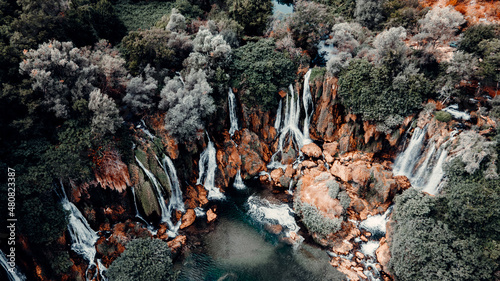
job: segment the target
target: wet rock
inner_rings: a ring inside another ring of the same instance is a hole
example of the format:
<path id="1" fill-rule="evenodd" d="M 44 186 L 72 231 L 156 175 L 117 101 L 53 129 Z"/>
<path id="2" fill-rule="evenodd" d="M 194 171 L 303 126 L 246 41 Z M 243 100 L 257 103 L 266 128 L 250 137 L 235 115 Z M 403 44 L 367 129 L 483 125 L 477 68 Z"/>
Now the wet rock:
<path id="1" fill-rule="evenodd" d="M 171 249 L 174 254 L 179 252 L 184 245 L 186 244 L 187 238 L 186 236 L 182 235 L 178 235 L 172 240 L 167 242 L 167 244 Z"/>
<path id="2" fill-rule="evenodd" d="M 347 166 L 342 165 L 340 162 L 341 161 L 335 161 L 332 165 L 330 169 L 330 173 L 334 176 L 340 178 L 342 181 L 347 182 L 351 181 L 352 179 L 352 169 Z"/>
<path id="3" fill-rule="evenodd" d="M 180 225 L 180 229 L 183 229 L 188 227 L 194 223 L 196 219 L 196 215 L 194 210 L 192 209 L 188 209 L 184 215 L 182 217 L 182 224 Z"/>
<path id="4" fill-rule="evenodd" d="M 321 157 L 322 153 L 321 149 L 314 143 L 311 143 L 304 145 L 301 149 L 301 151 L 306 155 L 310 157 L 317 158 Z"/>
<path id="5" fill-rule="evenodd" d="M 216 213 L 211 209 L 209 209 L 206 214 L 207 216 L 207 222 L 210 223 L 214 221 L 217 217 Z"/>
<path id="6" fill-rule="evenodd" d="M 276 168 L 278 169 L 275 169 L 270 173 L 272 180 L 276 185 L 281 186 L 280 179 L 284 174 L 283 170 L 280 168 Z"/>
<path id="7" fill-rule="evenodd" d="M 271 233 L 276 235 L 280 234 L 283 230 L 283 228 L 282 226 L 278 224 L 274 225 L 266 224 L 265 227 L 267 231 Z"/>
<path id="8" fill-rule="evenodd" d="M 388 269 L 388 265 L 391 257 L 390 254 L 389 244 L 386 242 L 386 238 L 384 237 L 383 237 L 380 242 L 380 246 L 379 247 L 376 251 L 376 256 L 378 261 L 382 267 L 382 268 L 385 272 L 389 272 Z"/>
<path id="9" fill-rule="evenodd" d="M 209 202 L 207 198 L 207 190 L 201 185 L 197 185 L 195 186 L 187 186 L 185 193 L 186 198 L 189 198 L 185 201 L 185 205 L 189 208 L 193 209 L 197 207 L 204 207 Z"/>
<path id="10" fill-rule="evenodd" d="M 308 160 L 304 160 L 301 164 L 302 167 L 310 168 L 317 167 L 318 165 L 318 164 L 312 161 Z"/>
<path id="11" fill-rule="evenodd" d="M 339 152 L 339 143 L 337 142 L 330 142 L 328 143 L 324 143 L 323 146 L 323 150 L 325 155 L 327 155 L 327 154 L 333 157 Z"/>

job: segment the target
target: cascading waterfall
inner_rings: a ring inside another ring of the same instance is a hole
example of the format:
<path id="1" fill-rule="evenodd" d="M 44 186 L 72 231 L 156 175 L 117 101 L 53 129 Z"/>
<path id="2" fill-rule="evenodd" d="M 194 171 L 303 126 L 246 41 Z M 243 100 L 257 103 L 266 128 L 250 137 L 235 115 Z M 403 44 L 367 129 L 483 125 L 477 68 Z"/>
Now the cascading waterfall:
<path id="1" fill-rule="evenodd" d="M 425 137 L 427 126 L 423 129 L 416 127 L 408 145 L 404 152 L 397 157 L 393 167 L 393 171 L 394 175 L 405 175 L 407 176 L 411 174 L 414 168 L 417 163 L 419 158 L 425 141 Z"/>
<path id="2" fill-rule="evenodd" d="M 438 194 L 440 184 L 444 176 L 443 166 L 446 161 L 448 154 L 447 148 L 449 143 L 454 139 L 456 132 L 451 132 L 451 138 L 438 147 L 436 142 L 433 138 L 426 143 L 425 136 L 427 127 L 421 129 L 417 127 L 414 132 L 407 147 L 404 152 L 397 157 L 393 168 L 394 175 L 404 175 L 408 177 L 413 187 L 433 195 Z"/>
<path id="3" fill-rule="evenodd" d="M 243 181 L 241 177 L 241 172 L 239 169 L 235 177 L 235 180 L 233 186 L 238 190 L 242 190 L 246 189 L 246 186 Z"/>
<path id="4" fill-rule="evenodd" d="M 15 267 L 12 271 L 8 269 L 12 268 L 8 265 L 8 261 L 7 257 L 4 252 L 0 250 L 0 263 L 5 270 L 9 281 L 25 281 L 26 279 L 26 277 L 19 271 L 17 267 Z"/>
<path id="5" fill-rule="evenodd" d="M 314 111 L 313 107 L 313 103 L 311 93 L 310 91 L 309 80 L 312 71 L 313 70 L 309 69 L 304 78 L 303 93 L 302 100 L 303 98 L 303 104 L 305 112 L 304 124 L 303 129 L 303 144 L 307 144 L 312 142 L 310 138 L 309 130 L 310 120 Z M 310 105 L 310 109 L 309 111 L 309 107 Z"/>
<path id="6" fill-rule="evenodd" d="M 215 185 L 215 172 L 217 168 L 216 157 L 216 150 L 213 143 L 211 141 L 208 137 L 208 143 L 206 149 L 201 153 L 199 163 L 199 176 L 196 184 L 202 184 L 208 192 L 207 198 L 211 200 L 220 200 L 225 199 L 225 195 Z"/>
<path id="7" fill-rule="evenodd" d="M 71 249 L 90 263 L 85 274 L 86 278 L 89 269 L 93 266 L 96 267 L 96 276 L 98 273 L 99 269 L 96 264 L 95 260 L 96 252 L 95 244 L 99 238 L 95 231 L 92 230 L 86 219 L 74 204 L 69 201 L 65 192 L 64 187 L 61 180 L 61 186 L 62 194 L 59 194 L 63 208 L 69 212 L 69 222 L 67 227 L 71 240 Z M 90 278 L 89 280 L 94 278 Z"/>
<path id="8" fill-rule="evenodd" d="M 280 131 L 282 115 L 282 99 L 281 101 L 280 99 L 279 104 L 277 111 L 276 119 L 274 125 L 274 127 L 278 133 Z"/>
<path id="9" fill-rule="evenodd" d="M 238 130 L 238 122 L 236 112 L 236 99 L 234 94 L 231 88 L 229 88 L 228 95 L 228 103 L 230 119 L 230 128 L 229 132 L 232 137 L 236 131 Z"/>
<path id="10" fill-rule="evenodd" d="M 262 224 L 274 225 L 278 224 L 283 226 L 285 235 L 290 238 L 292 232 L 294 232 L 296 235 L 300 229 L 295 220 L 294 215 L 294 211 L 286 204 L 274 204 L 263 198 L 261 198 L 256 195 L 252 195 L 247 199 L 248 210 L 248 214 L 256 221 Z"/>
<path id="11" fill-rule="evenodd" d="M 160 183 L 158 181 L 154 175 L 154 174 L 144 167 L 144 166 L 136 156 L 135 159 L 136 161 L 143 171 L 147 176 L 155 188 L 156 190 L 157 200 L 159 204 L 161 212 L 161 220 L 159 220 L 163 223 L 170 223 L 171 225 L 170 216 L 170 212 L 168 212 L 168 209 L 162 192 Z"/>
<path id="12" fill-rule="evenodd" d="M 135 192 L 135 188 L 133 187 L 131 187 L 131 191 L 132 193 L 133 199 L 135 210 L 136 212 L 135 217 L 139 219 L 146 224 L 148 228 L 150 228 L 150 224 L 141 216 L 137 205 L 137 201 Z"/>
<path id="13" fill-rule="evenodd" d="M 144 120 L 141 119 L 141 125 L 137 126 L 137 128 L 139 128 L 152 140 L 154 140 L 155 136 L 149 131 L 144 121 Z"/>

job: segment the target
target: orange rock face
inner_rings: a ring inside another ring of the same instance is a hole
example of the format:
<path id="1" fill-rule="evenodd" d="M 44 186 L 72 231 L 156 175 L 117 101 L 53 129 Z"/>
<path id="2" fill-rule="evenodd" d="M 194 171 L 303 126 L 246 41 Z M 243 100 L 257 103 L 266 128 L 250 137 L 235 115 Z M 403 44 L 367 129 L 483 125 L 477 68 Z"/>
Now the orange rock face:
<path id="1" fill-rule="evenodd" d="M 188 209 L 184 215 L 182 217 L 182 222 L 180 226 L 180 229 L 183 229 L 188 227 L 194 223 L 196 219 L 196 215 L 194 210 L 192 209 Z"/>
<path id="2" fill-rule="evenodd" d="M 309 143 L 311 144 L 307 144 L 302 147 L 301 150 L 304 154 L 310 157 L 317 158 L 321 157 L 322 156 L 322 152 L 320 148 L 315 144 L 313 143 Z"/>

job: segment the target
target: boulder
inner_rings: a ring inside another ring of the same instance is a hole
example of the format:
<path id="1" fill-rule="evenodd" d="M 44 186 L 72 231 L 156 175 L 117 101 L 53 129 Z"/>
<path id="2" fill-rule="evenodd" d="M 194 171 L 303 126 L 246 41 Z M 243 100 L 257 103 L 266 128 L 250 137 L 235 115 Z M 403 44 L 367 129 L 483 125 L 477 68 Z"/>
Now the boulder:
<path id="1" fill-rule="evenodd" d="M 194 210 L 192 209 L 188 209 L 184 215 L 182 217 L 182 224 L 180 225 L 180 229 L 184 229 L 193 224 L 196 219 L 196 215 Z"/>
<path id="2" fill-rule="evenodd" d="M 216 213 L 211 209 L 209 209 L 206 214 L 207 216 L 207 222 L 210 223 L 214 221 L 217 217 Z"/>
<path id="3" fill-rule="evenodd" d="M 330 173 L 334 176 L 340 178 L 342 181 L 347 182 L 351 181 L 352 179 L 352 170 L 350 167 L 342 165 L 340 162 L 341 161 L 335 161 L 332 165 L 330 169 Z"/>
<path id="4" fill-rule="evenodd" d="M 339 143 L 337 142 L 330 142 L 328 143 L 324 143 L 323 146 L 323 150 L 325 155 L 327 155 L 327 154 L 333 157 L 339 152 Z"/>
<path id="5" fill-rule="evenodd" d="M 381 265 L 383 269 L 385 272 L 389 272 L 388 269 L 388 265 L 391 257 L 390 254 L 389 244 L 386 241 L 385 237 L 381 239 L 381 240 L 379 248 L 376 251 L 376 256 L 378 261 Z"/>
<path id="6" fill-rule="evenodd" d="M 302 152 L 309 157 L 318 158 L 322 156 L 322 152 L 318 145 L 317 145 L 314 143 L 310 143 L 305 145 L 301 148 L 301 150 Z"/>

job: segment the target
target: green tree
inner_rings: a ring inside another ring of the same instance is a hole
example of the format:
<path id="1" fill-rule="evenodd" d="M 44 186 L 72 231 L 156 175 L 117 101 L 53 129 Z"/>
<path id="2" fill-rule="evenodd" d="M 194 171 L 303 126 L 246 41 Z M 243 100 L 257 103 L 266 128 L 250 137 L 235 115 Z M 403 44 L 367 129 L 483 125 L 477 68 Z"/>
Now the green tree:
<path id="1" fill-rule="evenodd" d="M 459 43 L 458 49 L 469 53 L 476 53 L 480 51 L 478 48 L 479 43 L 484 40 L 494 39 L 496 37 L 496 33 L 500 27 L 498 25 L 488 24 L 478 24 L 470 27 L 465 31 L 462 38 Z"/>
<path id="2" fill-rule="evenodd" d="M 262 105 L 264 109 L 275 108 L 278 102 L 278 91 L 285 88 L 294 80 L 296 67 L 290 58 L 286 55 L 275 50 L 274 40 L 270 40 L 262 39 L 257 42 L 248 44 L 233 51 L 233 60 L 230 68 L 233 74 L 232 79 L 233 87 L 240 88 L 244 93 L 241 97 L 242 102 L 248 106 Z"/>
<path id="3" fill-rule="evenodd" d="M 229 15 L 241 25 L 244 27 L 245 34 L 252 35 L 261 35 L 264 31 L 266 27 L 268 20 L 272 13 L 273 6 L 271 0 L 229 0 L 227 4 L 228 5 Z"/>
<path id="4" fill-rule="evenodd" d="M 172 267 L 171 251 L 166 242 L 158 239 L 144 239 L 140 238 L 129 242 L 126 246 L 125 250 L 111 265 L 105 274 L 109 277 L 110 281 L 173 281 L 177 279 L 177 274 Z"/>

